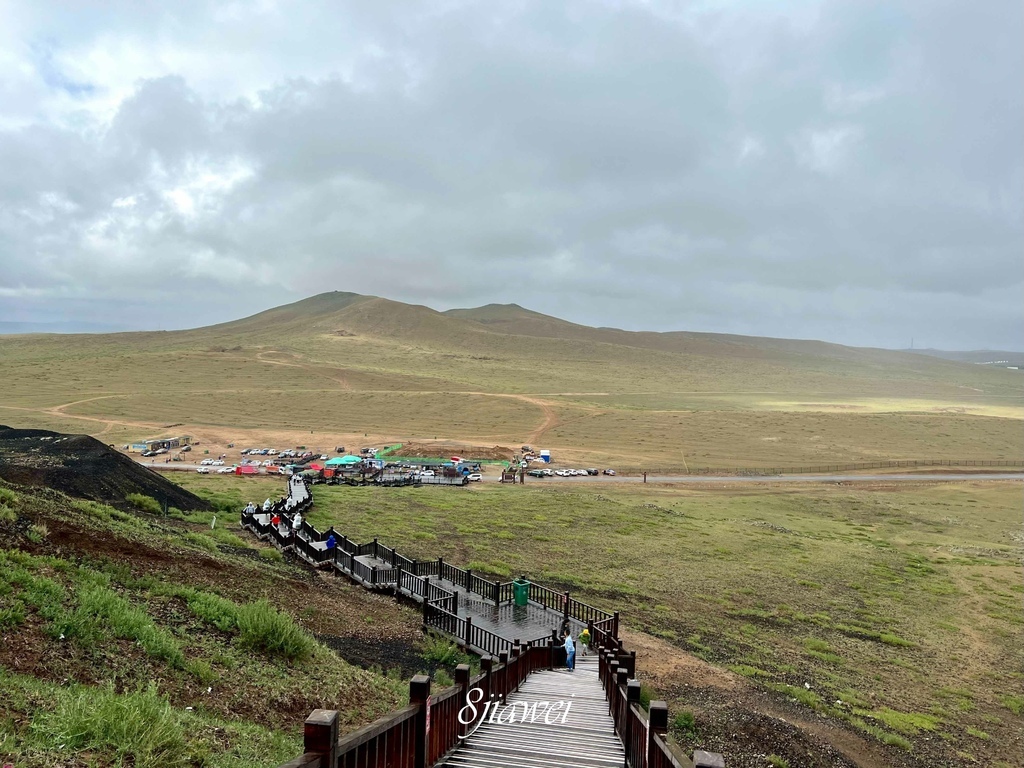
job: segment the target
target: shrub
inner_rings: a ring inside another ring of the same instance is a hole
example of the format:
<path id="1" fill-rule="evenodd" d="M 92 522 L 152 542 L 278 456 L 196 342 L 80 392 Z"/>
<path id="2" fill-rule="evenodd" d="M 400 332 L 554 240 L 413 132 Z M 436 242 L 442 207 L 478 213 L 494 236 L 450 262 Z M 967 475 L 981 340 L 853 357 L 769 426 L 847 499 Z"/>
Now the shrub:
<path id="1" fill-rule="evenodd" d="M 768 764 L 776 768 L 790 768 L 790 765 L 786 759 L 780 756 L 772 754 L 767 757 Z"/>
<path id="2" fill-rule="evenodd" d="M 138 509 L 155 514 L 161 514 L 163 510 L 161 505 L 155 498 L 138 493 L 132 493 L 125 497 L 127 501 Z"/>
<path id="3" fill-rule="evenodd" d="M 132 606 L 125 600 L 108 588 L 100 586 L 85 587 L 80 593 L 77 613 L 87 620 L 97 622 L 102 619 L 116 636 L 137 641 L 150 656 L 165 660 L 177 667 L 183 667 L 185 660 L 184 655 L 177 643 L 169 633 L 156 627 L 151 618 L 142 610 Z"/>
<path id="4" fill-rule="evenodd" d="M 452 668 L 460 664 L 469 663 L 470 657 L 451 641 L 437 635 L 429 634 L 423 638 L 421 645 L 421 656 L 430 666 L 447 667 Z"/>
<path id="5" fill-rule="evenodd" d="M 0 503 L 0 522 L 7 523 L 11 523 L 17 521 L 17 513 L 5 503 Z"/>
<path id="6" fill-rule="evenodd" d="M 197 591 L 186 599 L 192 613 L 202 620 L 222 631 L 228 632 L 237 628 L 238 607 L 235 603 L 213 594 Z"/>
<path id="7" fill-rule="evenodd" d="M 294 623 L 291 617 L 277 610 L 264 599 L 256 602 L 237 607 L 236 621 L 240 634 L 239 641 L 242 647 L 265 652 L 272 655 L 279 655 L 288 660 L 299 660 L 311 655 L 315 645 L 313 639 Z"/>
<path id="8" fill-rule="evenodd" d="M 5 629 L 15 627 L 21 625 L 25 619 L 24 604 L 18 600 L 10 606 L 0 610 L 0 629 Z"/>
<path id="9" fill-rule="evenodd" d="M 192 764 L 185 742 L 184 732 L 167 700 L 159 695 L 152 684 L 147 689 L 123 695 L 116 694 L 111 686 L 99 689 L 83 687 L 59 691 L 54 711 L 36 713 L 31 724 L 32 731 L 47 742 L 72 751 L 113 751 L 121 765 L 125 763 L 141 768 L 185 768 Z"/>
<path id="10" fill-rule="evenodd" d="M 1024 696 L 1006 694 L 999 697 L 1002 705 L 1018 716 L 1024 713 Z"/>
<path id="11" fill-rule="evenodd" d="M 688 710 L 684 710 L 675 716 L 673 723 L 674 729 L 685 737 L 693 737 L 697 735 L 697 727 L 695 717 L 692 711 Z"/>
<path id="12" fill-rule="evenodd" d="M 9 504 L 16 504 L 19 500 L 19 495 L 14 491 L 6 487 L 0 485 L 0 503 Z"/>

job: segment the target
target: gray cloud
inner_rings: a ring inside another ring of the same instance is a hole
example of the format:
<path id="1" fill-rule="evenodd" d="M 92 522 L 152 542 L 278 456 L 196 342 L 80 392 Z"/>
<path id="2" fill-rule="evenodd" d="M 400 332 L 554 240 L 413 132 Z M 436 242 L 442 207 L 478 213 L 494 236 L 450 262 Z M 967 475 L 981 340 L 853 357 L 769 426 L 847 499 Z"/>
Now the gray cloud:
<path id="1" fill-rule="evenodd" d="M 823 338 L 854 344 L 903 346 L 907 341 L 949 347 L 1024 347 L 1021 115 L 1019 3 L 869 3 L 833 0 L 771 10 L 761 3 L 559 3 L 410 5 L 369 3 L 235 6 L 178 3 L 173 15 L 133 3 L 72 22 L 44 4 L 17 6 L 0 42 L 0 95 L 7 98 L 0 125 L 0 319 L 123 322 L 136 327 L 187 327 L 226 319 L 331 288 L 373 293 L 441 308 L 506 300 L 589 324 Z"/>

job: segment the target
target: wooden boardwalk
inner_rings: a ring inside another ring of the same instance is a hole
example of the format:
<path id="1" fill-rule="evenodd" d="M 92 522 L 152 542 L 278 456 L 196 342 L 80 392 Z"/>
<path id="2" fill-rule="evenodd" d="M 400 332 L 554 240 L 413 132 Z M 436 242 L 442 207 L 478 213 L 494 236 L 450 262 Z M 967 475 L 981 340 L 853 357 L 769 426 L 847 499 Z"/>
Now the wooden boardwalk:
<path id="1" fill-rule="evenodd" d="M 281 768 L 337 768 L 355 766 L 426 768 L 436 765 L 469 768 L 725 768 L 721 756 L 697 751 L 692 762 L 666 740 L 668 717 L 665 702 L 651 702 L 649 715 L 640 706 L 640 684 L 635 680 L 636 654 L 626 650 L 618 637 L 619 617 L 575 600 L 570 596 L 530 582 L 493 582 L 442 560 L 413 560 L 377 541 L 358 544 L 332 529 L 320 532 L 301 517 L 313 504 L 312 495 L 301 477 L 288 481 L 288 495 L 265 510 L 244 509 L 240 523 L 261 538 L 294 553 L 313 566 L 342 573 L 368 589 L 390 591 L 422 605 L 424 627 L 434 629 L 481 656 L 479 676 L 471 677 L 467 664 L 456 669 L 456 685 L 431 695 L 429 677 L 417 675 L 410 683 L 410 705 L 339 739 L 337 711 L 315 710 L 306 721 L 304 735 L 305 753 Z M 566 626 L 575 637 L 586 625 L 598 651 L 576 658 L 576 670 L 564 669 L 565 654 L 556 638 Z M 481 710 L 465 721 L 462 716 L 473 702 Z M 493 716 L 481 716 L 486 702 L 497 707 Z M 515 605 L 517 592 L 528 604 Z"/>
<path id="2" fill-rule="evenodd" d="M 596 655 L 578 659 L 575 671 L 558 670 L 533 672 L 516 692 L 507 697 L 507 707 L 515 706 L 515 713 L 526 712 L 531 704 L 565 702 L 570 705 L 563 724 L 561 710 L 545 722 L 543 715 L 533 718 L 535 722 L 493 723 L 485 722 L 439 765 L 455 768 L 620 768 L 624 765 L 625 753 L 621 741 L 617 738 L 604 691 L 598 677 L 598 662 Z"/>

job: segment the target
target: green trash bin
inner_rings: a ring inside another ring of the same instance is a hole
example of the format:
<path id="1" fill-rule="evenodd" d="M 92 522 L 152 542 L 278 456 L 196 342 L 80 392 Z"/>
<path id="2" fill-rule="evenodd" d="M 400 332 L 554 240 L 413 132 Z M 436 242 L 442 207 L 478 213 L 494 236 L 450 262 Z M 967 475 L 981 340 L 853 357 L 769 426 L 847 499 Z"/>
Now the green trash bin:
<path id="1" fill-rule="evenodd" d="M 513 593 L 515 606 L 526 606 L 528 603 L 528 599 L 530 582 L 524 579 L 517 579 L 513 581 Z"/>

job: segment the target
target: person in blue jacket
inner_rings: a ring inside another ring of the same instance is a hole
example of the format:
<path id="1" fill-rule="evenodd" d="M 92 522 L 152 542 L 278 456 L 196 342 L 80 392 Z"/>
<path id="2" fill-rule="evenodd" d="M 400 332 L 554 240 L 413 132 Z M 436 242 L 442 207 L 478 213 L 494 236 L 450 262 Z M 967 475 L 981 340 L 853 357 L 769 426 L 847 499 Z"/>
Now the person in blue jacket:
<path id="1" fill-rule="evenodd" d="M 564 644 L 566 652 L 566 660 L 567 670 L 571 672 L 574 670 L 575 654 L 575 648 L 571 633 L 565 635 Z"/>

